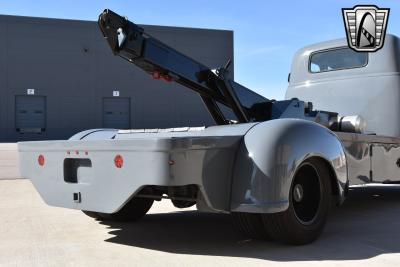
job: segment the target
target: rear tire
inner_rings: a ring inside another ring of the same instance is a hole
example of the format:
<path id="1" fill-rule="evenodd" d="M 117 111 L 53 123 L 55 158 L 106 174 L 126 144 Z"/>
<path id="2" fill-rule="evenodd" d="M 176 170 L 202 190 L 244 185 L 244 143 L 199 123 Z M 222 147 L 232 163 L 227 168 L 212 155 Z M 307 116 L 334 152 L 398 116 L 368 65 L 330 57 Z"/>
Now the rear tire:
<path id="1" fill-rule="evenodd" d="M 245 236 L 252 239 L 268 240 L 270 237 L 264 226 L 261 216 L 261 214 L 256 213 L 235 212 L 231 213 L 231 214 L 235 228 Z"/>
<path id="2" fill-rule="evenodd" d="M 317 239 L 321 233 L 325 225 L 330 208 L 331 202 L 331 188 L 330 175 L 325 164 L 321 160 L 315 159 L 308 159 L 301 164 L 296 173 L 292 183 L 289 198 L 289 206 L 287 210 L 279 213 L 265 214 L 261 214 L 262 219 L 265 228 L 273 239 L 286 243 L 296 245 L 302 245 L 310 243 Z"/>
<path id="3" fill-rule="evenodd" d="M 180 208 L 188 208 L 194 206 L 196 203 L 196 201 L 190 201 L 180 200 L 176 200 L 172 199 L 171 201 L 175 207 Z"/>
<path id="4" fill-rule="evenodd" d="M 110 214 L 94 212 L 82 211 L 87 215 L 94 218 L 103 220 L 108 221 L 131 222 L 136 221 L 140 219 L 145 216 L 150 209 L 154 201 L 153 199 L 143 198 L 133 198 L 127 203 L 118 212 Z"/>

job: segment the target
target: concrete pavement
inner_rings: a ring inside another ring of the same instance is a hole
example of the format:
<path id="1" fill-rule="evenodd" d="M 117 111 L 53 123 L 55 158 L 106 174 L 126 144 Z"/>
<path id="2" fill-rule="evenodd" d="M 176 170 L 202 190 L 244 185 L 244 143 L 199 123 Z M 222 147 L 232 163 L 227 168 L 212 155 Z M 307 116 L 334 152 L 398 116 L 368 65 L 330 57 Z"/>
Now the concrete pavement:
<path id="1" fill-rule="evenodd" d="M 25 179 L 0 180 L 0 266 L 183 266 L 366 266 L 400 266 L 400 187 L 370 187 L 351 190 L 350 196 L 343 206 L 332 210 L 326 229 L 320 239 L 310 245 L 298 247 L 292 247 L 270 242 L 263 242 L 245 239 L 234 230 L 229 215 L 199 213 L 191 209 L 180 210 L 173 207 L 169 201 L 157 202 L 144 219 L 136 223 L 113 223 L 95 220 L 86 216 L 79 211 L 50 207 L 44 203 L 29 181 Z M 6 156 L 8 150 L 0 150 L 0 173 L 5 169 L 8 174 L 0 174 L 2 178 L 17 172 L 11 168 L 17 164 Z M 9 162 L 5 164 L 4 159 Z"/>
<path id="2" fill-rule="evenodd" d="M 400 262 L 400 191 L 399 187 L 359 189 L 354 190 L 344 206 L 333 210 L 325 231 L 318 241 L 310 245 L 299 247 L 292 247 L 269 242 L 263 242 L 245 239 L 234 230 L 228 215 L 198 213 L 192 210 L 181 211 L 175 208 L 167 201 L 157 202 L 146 217 L 138 223 L 112 223 L 95 220 L 86 216 L 79 211 L 50 207 L 44 204 L 28 179 L 0 180 L 0 266 L 168 266 L 254 266 L 365 266 L 398 266 Z"/>
<path id="3" fill-rule="evenodd" d="M 15 143 L 0 143 L 0 180 L 5 179 L 14 179 L 21 178 L 21 177 L 18 166 L 18 161 L 17 144 Z"/>

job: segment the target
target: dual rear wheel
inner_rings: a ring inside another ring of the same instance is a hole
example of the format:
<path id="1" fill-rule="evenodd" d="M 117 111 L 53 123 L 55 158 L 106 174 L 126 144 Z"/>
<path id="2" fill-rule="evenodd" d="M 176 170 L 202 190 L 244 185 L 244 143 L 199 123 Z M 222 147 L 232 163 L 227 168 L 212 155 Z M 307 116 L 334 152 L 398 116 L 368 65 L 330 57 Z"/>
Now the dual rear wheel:
<path id="1" fill-rule="evenodd" d="M 321 233 L 324 227 L 329 211 L 331 203 L 331 183 L 329 171 L 327 169 L 325 163 L 317 159 L 308 159 L 300 165 L 294 177 L 290 191 L 289 200 L 289 206 L 287 210 L 283 212 L 267 214 L 246 213 L 240 212 L 236 213 L 232 213 L 234 223 L 241 232 L 247 236 L 254 239 L 271 239 L 294 245 L 300 245 L 310 243 L 316 239 Z"/>
<path id="2" fill-rule="evenodd" d="M 329 171 L 327 169 L 325 163 L 317 159 L 308 159 L 300 165 L 294 177 L 290 191 L 289 200 L 289 206 L 287 210 L 283 212 L 267 214 L 236 212 L 231 214 L 235 225 L 242 233 L 251 238 L 256 239 L 272 239 L 286 243 L 296 245 L 300 245 L 310 243 L 316 239 L 323 230 L 330 208 L 332 191 Z M 121 209 L 117 213 L 109 214 L 86 211 L 82 211 L 87 215 L 94 218 L 106 220 L 121 221 L 136 221 L 143 217 L 149 210 L 153 203 L 153 199 L 141 198 L 133 198 Z"/>

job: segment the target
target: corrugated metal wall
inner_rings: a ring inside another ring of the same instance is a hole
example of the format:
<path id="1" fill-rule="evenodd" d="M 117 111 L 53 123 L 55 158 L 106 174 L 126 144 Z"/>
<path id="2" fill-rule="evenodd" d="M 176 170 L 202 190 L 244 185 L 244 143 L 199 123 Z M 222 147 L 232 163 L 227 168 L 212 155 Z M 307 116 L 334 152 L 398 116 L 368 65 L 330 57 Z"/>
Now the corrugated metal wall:
<path id="1" fill-rule="evenodd" d="M 135 128 L 152 128 L 209 125 L 213 122 L 196 94 L 176 84 L 170 84 L 153 80 L 142 71 L 125 61 L 112 55 L 95 22 L 8 16 L 0 16 L 0 81 L 0 141 L 59 139 L 65 139 L 79 131 L 92 128 L 99 128 L 112 125 Z M 229 31 L 151 26 L 142 26 L 151 34 L 212 68 L 222 66 L 229 58 L 233 58 L 233 33 Z M 39 133 L 28 129 L 17 129 L 20 123 L 27 123 L 20 120 L 29 118 L 29 114 L 38 121 L 45 117 L 45 129 Z M 38 105 L 42 105 L 36 96 L 44 97 L 45 105 L 45 114 L 41 117 Z M 33 113 L 23 113 L 30 105 Z M 122 98 L 116 103 L 113 99 Z M 23 112 L 17 116 L 18 111 Z"/>

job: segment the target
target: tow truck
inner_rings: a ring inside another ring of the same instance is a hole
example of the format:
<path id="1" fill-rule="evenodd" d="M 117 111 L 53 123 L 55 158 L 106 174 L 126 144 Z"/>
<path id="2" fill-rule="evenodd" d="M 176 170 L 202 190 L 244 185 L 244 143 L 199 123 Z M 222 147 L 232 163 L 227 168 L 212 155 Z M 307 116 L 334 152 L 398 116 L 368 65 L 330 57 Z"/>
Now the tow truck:
<path id="1" fill-rule="evenodd" d="M 229 78 L 230 62 L 218 69 L 213 70 L 147 34 L 143 29 L 126 18 L 107 9 L 99 15 L 98 25 L 113 53 L 140 68 L 160 82 L 175 82 L 198 93 L 215 122 L 213 126 L 163 129 L 133 129 L 129 130 L 95 129 L 77 133 L 68 140 L 24 142 L 18 143 L 21 173 L 30 180 L 46 203 L 53 206 L 82 210 L 87 215 L 105 220 L 135 221 L 146 215 L 155 200 L 170 199 L 177 208 L 185 208 L 195 205 L 201 211 L 231 214 L 235 225 L 245 235 L 258 239 L 270 239 L 296 245 L 306 244 L 315 240 L 322 232 L 332 205 L 340 205 L 345 199 L 351 185 L 400 182 L 399 68 L 398 37 L 388 35 L 383 49 L 375 53 L 358 53 L 350 49 L 344 39 L 313 45 L 300 50 L 294 57 L 285 101 L 278 101 L 265 98 Z"/>

